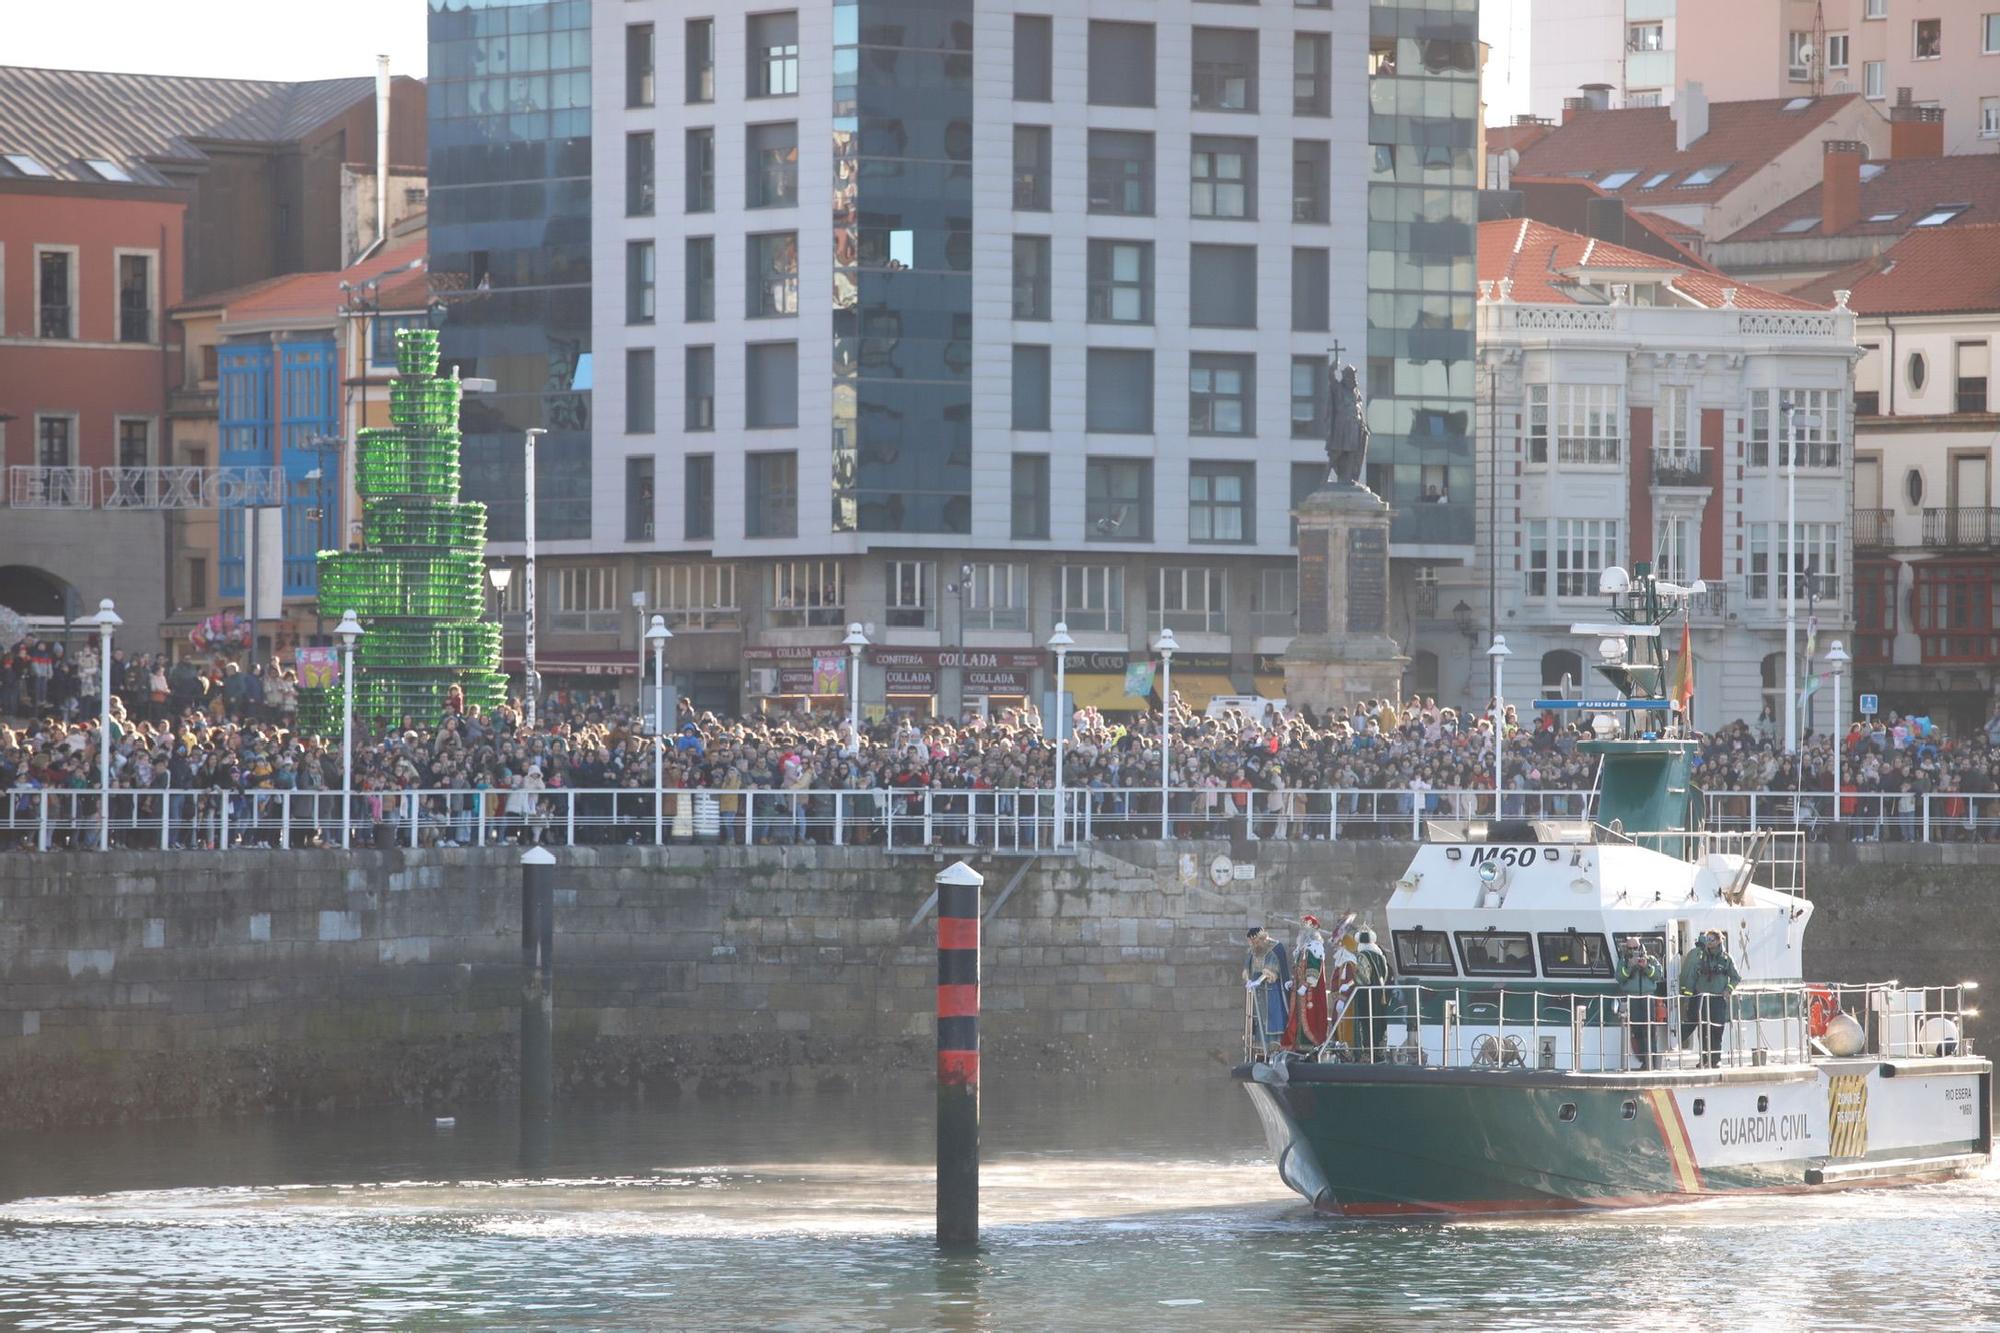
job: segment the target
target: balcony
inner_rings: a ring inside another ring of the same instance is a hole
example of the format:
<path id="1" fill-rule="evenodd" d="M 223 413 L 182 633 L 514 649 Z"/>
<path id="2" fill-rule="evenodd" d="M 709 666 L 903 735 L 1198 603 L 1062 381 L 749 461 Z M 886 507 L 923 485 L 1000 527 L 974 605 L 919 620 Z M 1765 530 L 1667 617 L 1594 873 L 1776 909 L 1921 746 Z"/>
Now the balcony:
<path id="1" fill-rule="evenodd" d="M 1854 544 L 1857 549 L 1886 549 L 1894 546 L 1894 511 L 1887 509 L 1856 509 L 1854 513 Z"/>
<path id="2" fill-rule="evenodd" d="M 1656 485 L 1674 487 L 1705 487 L 1711 484 L 1709 472 L 1712 450 L 1704 448 L 1677 448 L 1657 451 L 1652 454 L 1652 479 Z"/>
<path id="3" fill-rule="evenodd" d="M 1923 546 L 1931 548 L 1991 547 L 2000 536 L 2000 509 L 1989 507 L 1951 507 L 1947 508 L 1926 508 L 1923 512 Z"/>

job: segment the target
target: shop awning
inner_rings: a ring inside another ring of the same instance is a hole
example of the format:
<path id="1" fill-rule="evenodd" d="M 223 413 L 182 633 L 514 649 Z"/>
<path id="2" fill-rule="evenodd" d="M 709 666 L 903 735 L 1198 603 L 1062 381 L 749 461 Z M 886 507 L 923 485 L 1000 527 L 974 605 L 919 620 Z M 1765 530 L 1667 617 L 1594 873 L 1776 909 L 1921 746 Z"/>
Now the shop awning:
<path id="1" fill-rule="evenodd" d="M 1146 697 L 1124 694 L 1124 675 L 1068 674 L 1065 680 L 1065 686 L 1073 697 L 1076 707 L 1094 707 L 1103 713 L 1148 711 L 1153 706 Z"/>
<path id="2" fill-rule="evenodd" d="M 1254 678 L 1254 683 L 1259 696 L 1268 699 L 1286 699 L 1285 686 L 1285 678 L 1282 673 L 1272 674 L 1259 673 Z"/>
<path id="3" fill-rule="evenodd" d="M 640 674 L 636 653 L 631 650 L 569 650 L 545 656 L 538 656 L 537 669 L 543 676 L 560 675 L 633 676 Z M 523 668 L 523 657 L 518 653 L 507 653 L 502 660 L 502 671 L 517 673 Z"/>
<path id="4" fill-rule="evenodd" d="M 1172 689 L 1189 709 L 1199 711 L 1205 708 L 1211 698 L 1217 695 L 1230 695 L 1238 693 L 1230 679 L 1224 674 L 1193 671 L 1174 671 L 1172 675 Z"/>

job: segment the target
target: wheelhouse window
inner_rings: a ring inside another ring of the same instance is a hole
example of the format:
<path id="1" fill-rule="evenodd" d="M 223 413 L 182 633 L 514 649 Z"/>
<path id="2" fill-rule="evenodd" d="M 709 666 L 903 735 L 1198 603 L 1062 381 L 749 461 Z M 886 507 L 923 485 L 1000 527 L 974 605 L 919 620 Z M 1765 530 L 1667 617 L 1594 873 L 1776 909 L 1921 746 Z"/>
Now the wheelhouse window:
<path id="1" fill-rule="evenodd" d="M 1457 972 L 1446 932 L 1441 931 L 1399 930 L 1392 932 L 1397 974 L 1404 976 L 1454 976 Z"/>
<path id="2" fill-rule="evenodd" d="M 1543 974 L 1552 978 L 1608 978 L 1613 974 L 1606 938 L 1600 933 L 1566 932 L 1542 932 L 1538 937 Z"/>
<path id="3" fill-rule="evenodd" d="M 1469 976 L 1515 977 L 1533 977 L 1537 973 L 1530 937 L 1527 933 L 1487 931 L 1483 932 L 1456 932 L 1456 939 L 1464 973 Z"/>

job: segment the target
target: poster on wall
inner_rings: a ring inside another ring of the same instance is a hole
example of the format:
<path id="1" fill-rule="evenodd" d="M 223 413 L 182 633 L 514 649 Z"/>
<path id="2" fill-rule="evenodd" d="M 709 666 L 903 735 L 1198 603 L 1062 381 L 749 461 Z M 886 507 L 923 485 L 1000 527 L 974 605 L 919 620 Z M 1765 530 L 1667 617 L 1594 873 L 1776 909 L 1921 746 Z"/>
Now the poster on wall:
<path id="1" fill-rule="evenodd" d="M 1132 662 L 1125 670 L 1124 692 L 1127 696 L 1140 697 L 1148 696 L 1152 691 L 1156 664 L 1152 661 Z"/>
<path id="2" fill-rule="evenodd" d="M 814 655 L 812 666 L 812 695 L 840 695 L 846 693 L 846 657 L 834 654 Z"/>
<path id="3" fill-rule="evenodd" d="M 338 681 L 340 672 L 338 650 L 330 646 L 322 647 L 301 647 L 296 650 L 295 663 L 299 686 L 309 688 L 330 688 Z"/>

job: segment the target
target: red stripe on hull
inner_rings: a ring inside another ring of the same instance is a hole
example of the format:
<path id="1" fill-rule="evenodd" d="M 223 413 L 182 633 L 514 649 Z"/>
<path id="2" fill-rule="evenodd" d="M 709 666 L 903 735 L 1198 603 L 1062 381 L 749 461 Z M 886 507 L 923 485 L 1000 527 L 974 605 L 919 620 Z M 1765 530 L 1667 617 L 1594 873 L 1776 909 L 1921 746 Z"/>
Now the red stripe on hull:
<path id="1" fill-rule="evenodd" d="M 940 917 L 938 924 L 938 949 L 977 949 L 979 945 L 979 919 L 975 917 L 962 918 Z"/>
<path id="2" fill-rule="evenodd" d="M 937 1017 L 944 1018 L 978 1017 L 980 1010 L 980 987 L 975 984 L 960 985 L 940 985 L 937 989 Z"/>

